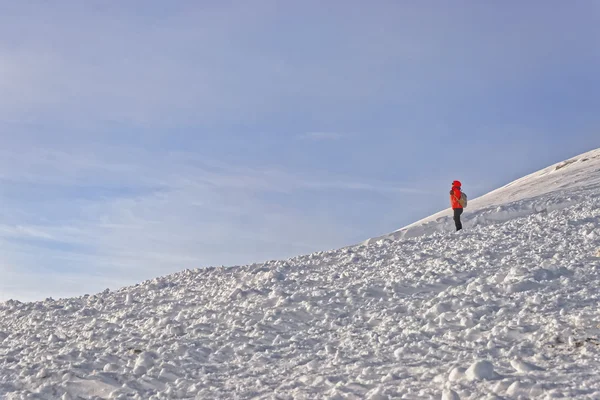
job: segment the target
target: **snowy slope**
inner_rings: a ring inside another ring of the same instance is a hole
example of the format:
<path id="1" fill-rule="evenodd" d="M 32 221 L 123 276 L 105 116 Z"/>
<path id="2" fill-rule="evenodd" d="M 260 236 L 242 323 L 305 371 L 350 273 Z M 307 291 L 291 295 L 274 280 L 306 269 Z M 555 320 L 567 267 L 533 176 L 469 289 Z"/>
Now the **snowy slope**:
<path id="1" fill-rule="evenodd" d="M 467 228 L 507 221 L 513 218 L 562 208 L 580 201 L 593 190 L 600 187 L 600 149 L 596 149 L 524 177 L 474 200 L 470 200 L 467 208 L 462 217 L 464 227 Z M 394 239 L 414 237 L 435 232 L 451 232 L 455 230 L 451 209 L 447 209 L 422 220 L 416 222 L 390 234 L 367 240 L 363 244 L 367 244 L 383 239 Z"/>
<path id="2" fill-rule="evenodd" d="M 234 399 L 576 399 L 600 399 L 600 292 L 600 151 L 594 151 L 561 168 L 549 168 L 472 202 L 469 209 L 476 211 L 462 234 L 445 234 L 443 220 L 415 225 L 422 234 L 382 238 L 367 245 L 242 267 L 189 270 L 119 290 L 84 297 L 24 304 L 13 301 L 0 304 L 0 398 L 5 399 Z"/>

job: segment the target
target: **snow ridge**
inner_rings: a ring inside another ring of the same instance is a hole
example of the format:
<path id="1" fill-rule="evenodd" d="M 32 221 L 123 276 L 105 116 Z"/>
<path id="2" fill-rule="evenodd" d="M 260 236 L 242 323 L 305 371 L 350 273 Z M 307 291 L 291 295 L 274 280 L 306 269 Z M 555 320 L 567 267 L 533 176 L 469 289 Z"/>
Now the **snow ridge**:
<path id="1" fill-rule="evenodd" d="M 600 275 L 600 157 L 585 161 L 577 161 L 486 195 L 498 202 L 509 197 L 506 190 L 512 190 L 511 202 L 488 206 L 490 199 L 475 204 L 468 229 L 452 234 L 435 228 L 414 236 L 384 237 L 361 246 L 241 267 L 188 270 L 123 289 L 75 298 L 29 303 L 10 301 L 0 304 L 0 398 L 7 399 L 376 399 L 441 399 L 524 398 L 600 399 L 600 312 L 598 308 Z M 517 193 L 535 183 L 554 186 Z"/>
<path id="2" fill-rule="evenodd" d="M 469 228 L 475 226 L 502 223 L 514 218 L 560 209 L 584 200 L 593 191 L 600 188 L 600 149 L 596 149 L 563 162 L 558 163 L 544 169 L 521 178 L 474 200 L 469 200 L 469 205 L 462 217 L 464 227 Z M 386 235 L 366 240 L 363 244 L 367 244 L 384 239 L 396 239 L 413 237 L 430 234 L 434 232 L 451 232 L 455 229 L 451 210 L 447 209 Z"/>

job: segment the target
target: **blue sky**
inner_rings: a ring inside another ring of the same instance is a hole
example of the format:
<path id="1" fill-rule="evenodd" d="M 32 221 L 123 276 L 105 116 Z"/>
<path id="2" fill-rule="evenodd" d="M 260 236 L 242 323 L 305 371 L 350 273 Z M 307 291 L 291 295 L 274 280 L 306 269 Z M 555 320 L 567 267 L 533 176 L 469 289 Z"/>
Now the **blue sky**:
<path id="1" fill-rule="evenodd" d="M 134 283 L 187 268 L 215 265 L 238 265 L 335 248 L 387 233 L 446 207 L 449 182 L 459 178 L 472 198 L 553 163 L 600 146 L 600 3 L 593 1 L 457 2 L 377 1 L 250 1 L 0 2 L 0 299 L 33 300 L 90 293 Z"/>

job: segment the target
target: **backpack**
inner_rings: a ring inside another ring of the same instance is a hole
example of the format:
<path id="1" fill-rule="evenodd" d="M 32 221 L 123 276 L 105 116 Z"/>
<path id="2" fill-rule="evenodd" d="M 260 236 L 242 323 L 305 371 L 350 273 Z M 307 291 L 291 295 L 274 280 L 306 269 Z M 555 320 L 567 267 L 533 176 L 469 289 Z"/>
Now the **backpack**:
<path id="1" fill-rule="evenodd" d="M 468 198 L 467 200 L 467 195 L 463 192 L 461 190 L 461 195 L 459 200 L 458 201 L 460 205 L 464 208 L 467 208 Z"/>

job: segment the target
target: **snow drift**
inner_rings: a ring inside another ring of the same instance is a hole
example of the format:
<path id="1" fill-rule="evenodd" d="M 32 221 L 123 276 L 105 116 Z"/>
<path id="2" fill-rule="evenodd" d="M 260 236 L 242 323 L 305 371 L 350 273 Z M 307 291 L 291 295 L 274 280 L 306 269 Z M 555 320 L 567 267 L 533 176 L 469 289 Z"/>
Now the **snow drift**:
<path id="1" fill-rule="evenodd" d="M 316 399 L 454 399 L 515 398 L 600 399 L 600 312 L 599 308 L 600 259 L 594 255 L 600 245 L 600 150 L 596 150 L 524 178 L 469 203 L 465 232 L 449 233 L 446 213 L 435 215 L 392 234 L 368 241 L 365 245 L 242 267 L 189 270 L 115 291 L 74 298 L 23 304 L 12 300 L 0 305 L 0 397 L 8 399 Z"/>

